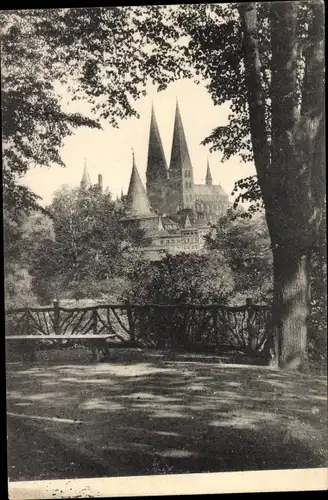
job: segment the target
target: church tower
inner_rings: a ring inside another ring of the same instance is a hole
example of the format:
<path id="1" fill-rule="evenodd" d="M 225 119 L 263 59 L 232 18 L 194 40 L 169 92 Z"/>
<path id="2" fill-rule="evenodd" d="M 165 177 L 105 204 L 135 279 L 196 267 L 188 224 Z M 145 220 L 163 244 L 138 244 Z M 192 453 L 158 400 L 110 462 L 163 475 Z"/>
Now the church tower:
<path id="1" fill-rule="evenodd" d="M 185 209 L 193 209 L 194 198 L 193 195 L 193 189 L 194 185 L 193 180 L 193 171 L 186 139 L 181 116 L 179 106 L 177 101 L 176 108 L 173 137 L 169 173 L 171 191 L 170 198 L 173 211 L 177 211 Z"/>
<path id="2" fill-rule="evenodd" d="M 81 188 L 87 189 L 88 188 L 92 185 L 90 176 L 87 167 L 86 160 L 85 158 L 84 165 L 84 169 L 82 178 L 80 184 Z"/>
<path id="3" fill-rule="evenodd" d="M 133 161 L 132 170 L 128 192 L 127 197 L 127 203 L 129 218 L 133 219 L 137 219 L 145 217 L 153 217 L 153 213 L 144 187 L 140 177 L 136 166 L 135 161 L 134 153 L 132 153 Z"/>
<path id="4" fill-rule="evenodd" d="M 207 170 L 205 180 L 205 184 L 208 186 L 212 186 L 213 182 L 212 184 L 212 177 L 209 164 L 209 160 L 207 160 Z"/>
<path id="5" fill-rule="evenodd" d="M 162 214 L 166 198 L 168 183 L 168 170 L 161 139 L 153 106 L 152 105 L 151 113 L 151 117 L 149 137 L 149 141 L 146 176 L 146 182 L 147 194 L 151 205 L 158 214 Z"/>

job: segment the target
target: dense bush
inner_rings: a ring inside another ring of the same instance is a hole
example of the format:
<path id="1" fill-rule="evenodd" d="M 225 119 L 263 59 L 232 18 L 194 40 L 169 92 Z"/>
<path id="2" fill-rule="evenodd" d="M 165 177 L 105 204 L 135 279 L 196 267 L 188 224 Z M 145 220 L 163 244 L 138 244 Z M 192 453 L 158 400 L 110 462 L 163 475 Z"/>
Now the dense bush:
<path id="1" fill-rule="evenodd" d="M 149 262 L 140 260 L 128 275 L 131 283 L 130 289 L 126 291 L 123 297 L 126 301 L 137 303 L 176 304 L 187 303 L 197 303 L 201 304 L 214 303 L 226 303 L 233 292 L 234 287 L 233 276 L 231 270 L 219 252 L 214 251 L 201 254 L 179 254 L 175 256 L 168 255 L 159 262 Z"/>
<path id="2" fill-rule="evenodd" d="M 38 299 L 34 294 L 32 288 L 32 278 L 27 269 L 23 268 L 18 265 L 14 265 L 10 266 L 6 266 L 4 285 L 5 283 L 5 305 L 6 309 L 34 306 L 38 304 Z"/>

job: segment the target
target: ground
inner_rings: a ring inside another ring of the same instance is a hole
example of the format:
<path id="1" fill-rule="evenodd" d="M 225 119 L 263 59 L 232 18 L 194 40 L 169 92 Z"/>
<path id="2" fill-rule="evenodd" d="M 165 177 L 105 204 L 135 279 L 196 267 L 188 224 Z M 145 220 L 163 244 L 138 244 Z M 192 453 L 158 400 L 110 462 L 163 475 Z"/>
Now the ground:
<path id="1" fill-rule="evenodd" d="M 175 473 L 324 467 L 328 464 L 327 439 L 327 382 L 324 377 L 281 372 L 265 367 L 227 363 L 223 358 L 206 355 L 189 356 L 155 351 L 115 350 L 109 362 L 93 364 L 89 361 L 40 361 L 36 363 L 7 363 L 8 467 L 10 481 Z"/>

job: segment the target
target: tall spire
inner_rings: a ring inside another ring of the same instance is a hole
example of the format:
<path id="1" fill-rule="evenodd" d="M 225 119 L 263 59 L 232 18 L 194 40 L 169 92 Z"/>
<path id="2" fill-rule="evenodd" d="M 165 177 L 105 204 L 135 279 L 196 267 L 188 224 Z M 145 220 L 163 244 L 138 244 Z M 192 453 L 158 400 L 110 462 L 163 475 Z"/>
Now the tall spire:
<path id="1" fill-rule="evenodd" d="M 211 186 L 212 186 L 212 177 L 209 164 L 209 160 L 207 158 L 207 169 L 205 181 L 206 185 Z"/>
<path id="2" fill-rule="evenodd" d="M 192 169 L 191 162 L 189 152 L 186 139 L 183 125 L 180 111 L 178 101 L 177 99 L 176 103 L 176 107 L 174 127 L 172 147 L 171 153 L 170 170 L 174 170 L 179 169 L 179 170 L 183 167 Z"/>
<path id="3" fill-rule="evenodd" d="M 174 128 L 171 155 L 169 175 L 177 189 L 176 193 L 183 208 L 191 208 L 193 205 L 193 170 L 191 162 L 187 143 L 183 126 L 178 100 L 176 102 L 176 107 Z"/>
<path id="4" fill-rule="evenodd" d="M 87 167 L 86 157 L 84 160 L 84 168 L 83 175 L 81 181 L 81 187 L 82 187 L 86 188 L 91 186 L 92 185 L 89 173 Z"/>
<path id="5" fill-rule="evenodd" d="M 150 204 L 148 198 L 137 169 L 135 161 L 134 153 L 132 150 L 132 170 L 127 198 L 128 209 L 129 211 L 129 215 L 137 218 L 143 216 L 148 216 L 152 215 Z"/>
<path id="6" fill-rule="evenodd" d="M 163 206 L 166 190 L 166 184 L 168 176 L 168 168 L 157 123 L 154 108 L 152 103 L 151 112 L 151 116 L 149 136 L 149 140 L 146 175 L 147 183 L 146 181 L 147 193 L 153 209 L 157 211 Z"/>

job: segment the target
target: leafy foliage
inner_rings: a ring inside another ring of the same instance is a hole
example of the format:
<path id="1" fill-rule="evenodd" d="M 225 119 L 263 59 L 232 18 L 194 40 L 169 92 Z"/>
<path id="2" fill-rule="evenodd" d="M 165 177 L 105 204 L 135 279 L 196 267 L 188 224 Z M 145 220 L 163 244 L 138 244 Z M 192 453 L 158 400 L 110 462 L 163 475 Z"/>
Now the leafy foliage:
<path id="1" fill-rule="evenodd" d="M 148 241 L 144 236 L 144 231 L 136 226 L 132 228 L 123 225 L 120 220 L 125 213 L 125 206 L 121 202 L 113 201 L 109 192 L 102 193 L 96 185 L 87 189 L 73 188 L 66 186 L 56 192 L 53 202 L 47 209 L 47 214 L 39 211 L 33 212 L 29 215 L 22 215 L 19 221 L 15 222 L 9 216 L 5 220 L 5 255 L 6 274 L 8 278 L 7 296 L 12 303 L 15 293 L 14 285 L 19 274 L 24 275 L 27 289 L 42 303 L 49 303 L 56 297 L 67 293 L 76 298 L 105 294 L 113 295 L 114 281 L 119 291 L 126 282 L 126 274 L 140 256 L 143 247 Z M 21 302 L 29 303 L 28 297 L 21 292 Z"/>
<path id="2" fill-rule="evenodd" d="M 19 179 L 33 166 L 51 166 L 55 164 L 63 166 L 59 151 L 65 137 L 71 134 L 76 126 L 98 126 L 95 121 L 77 114 L 66 113 L 62 111 L 60 101 L 55 88 L 59 76 L 57 54 L 48 43 L 47 31 L 42 27 L 44 17 L 53 16 L 55 11 L 33 11 L 23 10 L 14 12 L 2 11 L 0 16 L 1 30 L 1 63 L 2 67 L 1 86 L 2 107 L 3 177 L 4 204 L 17 216 L 21 210 L 36 209 L 39 198 L 26 188 L 18 184 Z"/>
<path id="3" fill-rule="evenodd" d="M 230 207 L 225 216 L 221 218 L 213 228 L 212 232 L 207 238 L 207 246 L 220 252 L 232 271 L 235 285 L 234 290 L 234 300 L 238 303 L 243 303 L 247 297 L 252 297 L 255 303 L 267 303 L 272 301 L 272 289 L 273 285 L 272 266 L 272 254 L 270 246 L 270 239 L 265 219 L 263 215 L 258 214 L 250 220 L 242 218 L 243 212 L 241 209 L 236 210 Z"/>
<path id="4" fill-rule="evenodd" d="M 55 193 L 53 201 L 49 209 L 52 218 L 55 237 L 55 241 L 50 250 L 50 256 L 45 254 L 43 259 L 39 259 L 40 273 L 44 268 L 46 261 L 51 263 L 53 273 L 59 290 L 68 288 L 70 284 L 83 281 L 96 282 L 107 280 L 124 272 L 124 268 L 128 265 L 130 259 L 137 258 L 128 250 L 133 246 L 142 245 L 144 232 L 136 230 L 131 233 L 120 221 L 124 211 L 117 203 L 112 200 L 109 192 L 102 193 L 97 186 L 86 189 L 64 187 Z"/>
<path id="5" fill-rule="evenodd" d="M 13 220 L 7 210 L 5 209 L 3 213 L 4 239 L 4 274 L 5 278 L 4 282 L 5 302 L 6 308 L 12 308 L 35 304 L 36 300 L 32 290 L 32 278 L 22 255 L 22 248 L 23 226 L 25 218 L 21 217 Z"/>
<path id="6" fill-rule="evenodd" d="M 189 303 L 198 303 L 202 304 L 215 303 L 225 303 L 233 290 L 233 280 L 231 271 L 219 252 L 213 252 L 202 254 L 179 254 L 175 256 L 168 255 L 159 262 L 149 262 L 141 260 L 137 262 L 133 270 L 128 275 L 131 282 L 131 287 L 125 294 L 124 299 L 131 302 L 140 303 L 174 304 Z"/>

